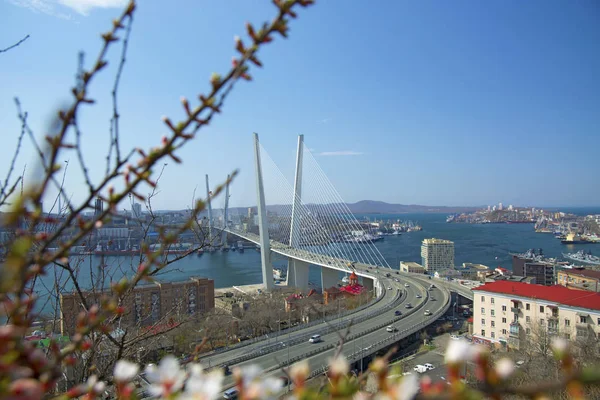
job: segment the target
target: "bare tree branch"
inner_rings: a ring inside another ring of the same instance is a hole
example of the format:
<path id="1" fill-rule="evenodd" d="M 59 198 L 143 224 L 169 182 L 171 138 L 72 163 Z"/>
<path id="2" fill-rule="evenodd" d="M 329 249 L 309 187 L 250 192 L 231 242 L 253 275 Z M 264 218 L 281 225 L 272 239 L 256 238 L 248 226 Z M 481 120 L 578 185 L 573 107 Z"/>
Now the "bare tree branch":
<path id="1" fill-rule="evenodd" d="M 3 53 L 8 51 L 19 46 L 29 38 L 30 36 L 28 33 L 27 35 L 16 43 L 4 49 L 0 49 L 0 53 Z"/>

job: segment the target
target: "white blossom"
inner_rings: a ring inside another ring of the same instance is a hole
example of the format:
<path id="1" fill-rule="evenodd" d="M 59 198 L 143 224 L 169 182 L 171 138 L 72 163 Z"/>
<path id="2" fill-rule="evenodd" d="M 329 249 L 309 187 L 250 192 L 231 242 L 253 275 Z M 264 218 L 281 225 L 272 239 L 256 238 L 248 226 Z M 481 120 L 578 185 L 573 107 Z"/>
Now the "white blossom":
<path id="1" fill-rule="evenodd" d="M 446 363 L 450 363 L 450 364 L 463 362 L 470 361 L 474 361 L 477 357 L 480 352 L 483 351 L 481 347 L 476 345 L 471 344 L 462 340 L 456 341 L 451 341 L 448 346 L 446 352 L 445 359 Z"/>
<path id="2" fill-rule="evenodd" d="M 210 400 L 219 398 L 220 393 L 222 390 L 222 385 L 224 377 L 223 370 L 217 369 L 205 374 L 202 367 L 200 364 L 190 364 L 188 367 L 189 373 L 189 377 L 185 385 L 185 390 L 180 399 L 187 400 Z"/>
<path id="3" fill-rule="evenodd" d="M 310 373 L 309 362 L 305 359 L 292 365 L 289 373 L 292 380 L 295 381 L 304 380 Z"/>
<path id="4" fill-rule="evenodd" d="M 569 345 L 568 341 L 563 338 L 558 337 L 554 337 L 552 340 L 551 345 L 552 348 L 556 353 L 563 354 L 567 351 Z"/>
<path id="5" fill-rule="evenodd" d="M 98 379 L 96 375 L 91 375 L 88 379 L 86 383 L 87 390 L 96 394 L 100 394 L 104 391 L 106 386 L 105 382 L 101 381 L 98 381 Z"/>
<path id="6" fill-rule="evenodd" d="M 329 371 L 333 376 L 346 375 L 349 371 L 349 364 L 347 360 L 344 356 L 338 355 L 338 356 L 329 360 Z"/>
<path id="7" fill-rule="evenodd" d="M 495 366 L 495 369 L 498 375 L 501 379 L 505 379 L 509 377 L 514 371 L 515 367 L 513 361 L 507 358 L 503 358 L 499 360 L 498 361 Z"/>
<path id="8" fill-rule="evenodd" d="M 249 399 L 275 399 L 279 397 L 279 393 L 283 386 L 283 382 L 282 379 L 273 377 L 263 377 L 264 370 L 255 364 L 239 367 L 234 370 L 234 374 L 236 378 L 241 379 L 244 393 L 244 398 Z"/>
<path id="9" fill-rule="evenodd" d="M 275 399 L 279 398 L 279 393 L 283 387 L 283 380 L 278 378 L 272 377 L 267 377 L 260 379 L 255 379 L 246 386 L 244 390 L 244 395 L 246 399 L 258 399 L 262 400 L 271 399 Z"/>
<path id="10" fill-rule="evenodd" d="M 416 375 L 410 374 L 403 377 L 395 389 L 395 394 L 394 398 L 397 400 L 412 400 L 419 391 L 419 383 L 418 379 Z"/>
<path id="11" fill-rule="evenodd" d="M 137 374 L 139 370 L 139 366 L 137 364 L 130 362 L 126 360 L 119 360 L 115 365 L 113 373 L 115 381 L 122 383 L 131 381 Z"/>
<path id="12" fill-rule="evenodd" d="M 263 374 L 263 369 L 257 365 L 252 364 L 250 365 L 246 365 L 239 367 L 235 368 L 233 372 L 235 376 L 242 379 L 243 385 L 244 387 L 248 385 L 253 381 L 259 378 Z"/>
<path id="13" fill-rule="evenodd" d="M 186 373 L 180 369 L 179 363 L 175 357 L 171 355 L 168 355 L 161 360 L 158 367 L 152 364 L 146 367 L 146 376 L 151 384 L 148 388 L 149 393 L 156 396 L 168 396 L 172 393 L 179 391 L 183 386 L 186 377 Z"/>

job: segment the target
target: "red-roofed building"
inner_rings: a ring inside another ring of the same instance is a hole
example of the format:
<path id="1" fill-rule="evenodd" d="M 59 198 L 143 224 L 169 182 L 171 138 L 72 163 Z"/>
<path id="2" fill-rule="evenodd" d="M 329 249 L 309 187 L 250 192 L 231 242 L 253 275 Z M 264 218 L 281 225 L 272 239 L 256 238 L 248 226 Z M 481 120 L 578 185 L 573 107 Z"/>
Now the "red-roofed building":
<path id="1" fill-rule="evenodd" d="M 354 296 L 359 295 L 365 292 L 366 288 L 358 283 L 358 276 L 353 272 L 348 278 L 348 285 L 338 288 L 334 287 L 324 290 L 324 299 L 325 305 L 332 301 L 342 296 Z"/>
<path id="2" fill-rule="evenodd" d="M 288 296 L 285 300 L 285 308 L 286 312 L 289 312 L 294 310 L 302 299 L 306 299 L 309 298 L 317 293 L 315 289 L 311 289 L 307 294 L 305 297 L 302 293 L 294 293 Z"/>
<path id="3" fill-rule="evenodd" d="M 474 288 L 473 336 L 484 342 L 499 343 L 513 347 L 519 347 L 520 341 L 529 336 L 537 334 L 541 330 L 570 339 L 598 338 L 600 331 L 600 293 L 569 289 L 561 285 L 547 286 L 510 281 L 497 281 Z"/>

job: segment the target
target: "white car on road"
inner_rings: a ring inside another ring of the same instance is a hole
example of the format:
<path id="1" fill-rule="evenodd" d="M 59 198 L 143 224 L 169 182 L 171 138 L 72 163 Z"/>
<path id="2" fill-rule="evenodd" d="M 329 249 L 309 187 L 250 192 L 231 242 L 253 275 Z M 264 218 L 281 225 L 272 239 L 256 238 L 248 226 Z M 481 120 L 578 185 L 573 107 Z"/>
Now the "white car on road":
<path id="1" fill-rule="evenodd" d="M 433 314 L 429 311 L 431 310 L 425 310 L 424 314 L 425 316 L 429 316 Z"/>
<path id="2" fill-rule="evenodd" d="M 428 369 L 423 365 L 418 365 L 414 367 L 413 370 L 418 373 L 423 373 L 427 371 Z"/>

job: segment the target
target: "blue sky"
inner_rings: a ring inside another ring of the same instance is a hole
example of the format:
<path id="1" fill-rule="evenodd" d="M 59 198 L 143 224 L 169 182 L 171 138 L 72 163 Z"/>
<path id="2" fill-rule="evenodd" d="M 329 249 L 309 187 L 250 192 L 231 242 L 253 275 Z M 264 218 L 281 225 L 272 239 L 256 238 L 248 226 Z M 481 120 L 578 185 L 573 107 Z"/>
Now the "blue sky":
<path id="1" fill-rule="evenodd" d="M 232 189 L 232 205 L 255 205 L 252 144 L 252 132 L 258 132 L 264 148 L 286 176 L 292 177 L 297 134 L 304 133 L 306 144 L 341 195 L 348 202 L 369 199 L 408 204 L 449 205 L 481 205 L 495 203 L 522 205 L 600 205 L 600 110 L 600 7 L 596 1 L 569 2 L 552 0 L 486 2 L 470 1 L 320 1 L 291 24 L 290 40 L 277 40 L 259 54 L 266 68 L 252 71 L 255 81 L 238 85 L 220 117 L 181 153 L 184 165 L 168 164 L 155 201 L 156 208 L 183 208 L 190 204 L 195 186 L 203 194 L 205 172 L 215 184 L 236 168 L 242 170 Z M 244 33 L 244 21 L 258 23 L 273 17 L 275 11 L 270 1 L 179 0 L 167 2 L 141 1 L 136 16 L 120 94 L 124 146 L 154 147 L 165 132 L 160 116 L 181 117 L 180 95 L 193 99 L 207 88 L 211 72 L 225 72 L 233 55 L 233 36 Z M 20 128 L 12 98 L 18 96 L 29 113 L 31 125 L 41 137 L 55 109 L 69 99 L 79 50 L 86 50 L 88 67 L 100 47 L 99 35 L 120 12 L 121 0 L 1 0 L 0 49 L 28 34 L 32 36 L 17 49 L 0 55 L 0 127 L 4 144 L 0 147 L 0 172 L 5 171 Z M 96 178 L 102 175 L 111 112 L 110 93 L 119 50 L 115 46 L 110 56 L 111 66 L 92 86 L 91 93 L 99 104 L 82 112 L 85 155 Z M 63 156 L 71 162 L 66 187 L 76 201 L 86 193 L 74 153 Z M 28 171 L 34 174 L 32 148 L 27 146 L 17 168 L 28 162 Z"/>

